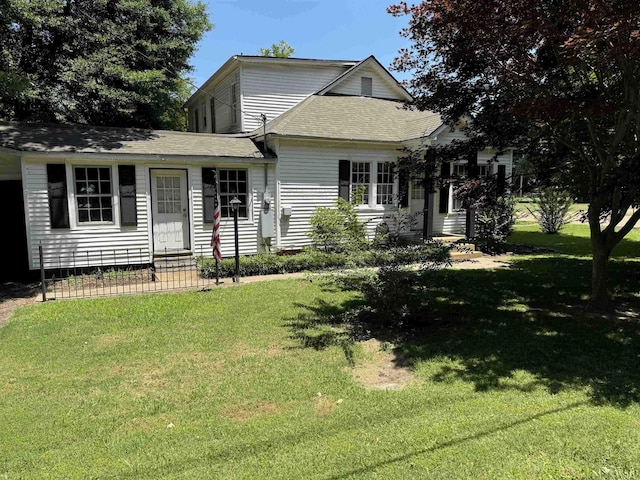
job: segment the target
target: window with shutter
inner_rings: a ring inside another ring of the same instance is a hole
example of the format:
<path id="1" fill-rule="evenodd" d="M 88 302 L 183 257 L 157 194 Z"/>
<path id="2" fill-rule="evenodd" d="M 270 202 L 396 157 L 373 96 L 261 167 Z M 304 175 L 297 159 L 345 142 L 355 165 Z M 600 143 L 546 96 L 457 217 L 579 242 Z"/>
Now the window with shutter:
<path id="1" fill-rule="evenodd" d="M 111 180 L 111 171 L 110 167 L 105 166 L 103 167 L 74 167 L 75 187 L 75 195 L 77 207 L 77 219 L 78 223 L 113 223 L 113 198 Z"/>

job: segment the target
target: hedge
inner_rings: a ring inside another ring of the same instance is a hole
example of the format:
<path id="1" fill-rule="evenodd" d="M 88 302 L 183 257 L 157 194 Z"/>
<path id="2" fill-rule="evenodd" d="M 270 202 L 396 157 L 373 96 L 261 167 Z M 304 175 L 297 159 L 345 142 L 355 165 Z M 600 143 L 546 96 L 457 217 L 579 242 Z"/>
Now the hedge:
<path id="1" fill-rule="evenodd" d="M 261 253 L 256 255 L 240 257 L 240 276 L 251 276 L 345 268 L 375 267 L 421 263 L 444 263 L 448 261 L 450 247 L 436 242 L 402 247 L 385 249 L 360 251 L 351 253 L 328 253 L 313 249 L 307 250 L 295 255 L 279 255 L 271 253 Z M 208 257 L 197 257 L 197 264 L 203 278 L 215 278 L 215 260 Z M 219 263 L 219 277 L 229 277 L 235 274 L 235 258 L 224 258 Z"/>

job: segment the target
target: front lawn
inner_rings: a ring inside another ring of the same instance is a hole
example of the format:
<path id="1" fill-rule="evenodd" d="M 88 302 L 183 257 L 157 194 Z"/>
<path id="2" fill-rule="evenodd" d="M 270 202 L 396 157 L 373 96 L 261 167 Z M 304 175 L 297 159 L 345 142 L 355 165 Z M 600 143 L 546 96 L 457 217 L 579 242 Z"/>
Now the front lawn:
<path id="1" fill-rule="evenodd" d="M 533 478 L 640 478 L 640 340 L 636 319 L 600 319 L 586 314 L 574 303 L 589 291 L 578 278 L 589 271 L 587 259 L 554 256 L 519 258 L 512 269 L 431 272 L 426 298 L 434 312 L 431 333 L 397 345 L 353 341 L 336 321 L 361 301 L 355 293 L 322 286 L 317 280 L 267 282 L 211 291 L 47 303 L 19 309 L 0 331 L 0 478 L 126 479 L 193 478 L 343 479 L 348 478 L 458 479 Z M 617 298 L 635 309 L 640 304 L 637 262 L 618 262 L 612 272 Z M 369 387 L 395 378 L 396 365 L 407 365 L 410 379 L 404 389 L 386 390 Z M 380 358 L 388 360 L 381 379 L 376 369 Z"/>
<path id="2" fill-rule="evenodd" d="M 514 233 L 508 239 L 509 243 L 524 245 L 533 245 L 553 250 L 558 253 L 580 256 L 591 256 L 590 232 L 588 224 L 566 224 L 558 234 L 543 234 L 537 223 L 529 222 L 522 222 L 516 224 Z M 612 258 L 631 258 L 640 259 L 640 229 L 634 229 L 613 249 Z"/>

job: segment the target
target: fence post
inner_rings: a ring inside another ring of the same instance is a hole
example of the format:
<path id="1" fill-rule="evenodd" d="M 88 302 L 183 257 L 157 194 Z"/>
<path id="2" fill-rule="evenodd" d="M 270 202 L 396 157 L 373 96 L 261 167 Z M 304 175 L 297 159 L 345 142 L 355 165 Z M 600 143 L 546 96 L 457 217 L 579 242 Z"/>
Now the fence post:
<path id="1" fill-rule="evenodd" d="M 43 249 L 41 241 L 39 244 L 39 261 L 41 277 L 42 300 L 44 302 L 46 302 L 46 283 L 44 265 Z"/>

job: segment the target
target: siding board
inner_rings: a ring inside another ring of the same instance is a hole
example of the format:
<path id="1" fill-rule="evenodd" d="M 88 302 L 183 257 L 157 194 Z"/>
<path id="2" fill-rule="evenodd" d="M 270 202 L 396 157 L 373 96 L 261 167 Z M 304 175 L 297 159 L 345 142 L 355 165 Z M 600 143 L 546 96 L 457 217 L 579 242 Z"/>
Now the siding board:
<path id="1" fill-rule="evenodd" d="M 332 81 L 346 71 L 346 67 L 323 67 L 297 66 L 291 65 L 286 67 L 276 66 L 245 64 L 242 69 L 242 89 L 245 131 L 251 131 L 262 126 L 259 115 L 266 114 L 269 121 L 291 108 Z"/>
<path id="2" fill-rule="evenodd" d="M 280 205 L 291 205 L 293 209 L 291 217 L 280 217 L 280 249 L 296 249 L 312 244 L 308 234 L 310 230 L 310 219 L 317 207 L 333 207 L 338 196 L 339 160 L 391 162 L 396 161 L 399 154 L 397 150 L 369 148 L 365 149 L 325 147 L 308 147 L 296 145 L 281 145 L 278 152 L 280 175 Z M 371 209 L 370 207 L 358 207 L 358 215 L 361 221 L 365 222 L 369 238 L 373 236 L 377 225 L 382 222 L 385 216 L 398 210 L 393 207 Z"/>

